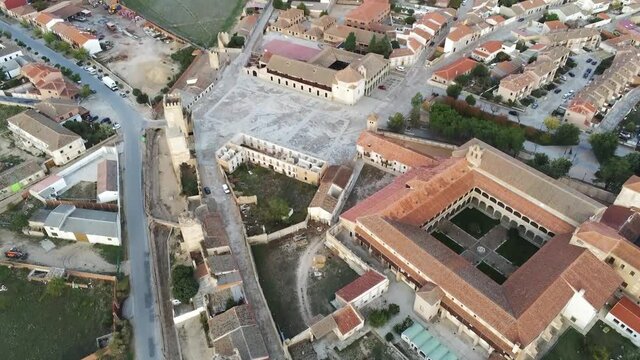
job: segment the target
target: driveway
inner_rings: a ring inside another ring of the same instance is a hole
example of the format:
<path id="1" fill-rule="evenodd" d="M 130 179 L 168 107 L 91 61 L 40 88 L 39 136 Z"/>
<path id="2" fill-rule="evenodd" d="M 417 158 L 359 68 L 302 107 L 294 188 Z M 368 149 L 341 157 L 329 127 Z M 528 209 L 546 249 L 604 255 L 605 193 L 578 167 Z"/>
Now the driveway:
<path id="1" fill-rule="evenodd" d="M 114 92 L 110 90 L 99 80 L 85 71 L 70 60 L 46 47 L 42 41 L 31 38 L 30 32 L 17 24 L 10 24 L 2 20 L 0 24 L 0 29 L 11 32 L 14 38 L 23 42 L 32 49 L 49 58 L 52 64 L 60 64 L 79 74 L 83 84 L 87 84 L 96 91 L 96 96 L 111 105 L 112 111 L 111 118 L 119 122 L 122 126 L 120 130 L 124 138 L 124 155 L 121 162 L 123 166 L 122 176 L 124 185 L 123 204 L 125 222 L 131 272 L 130 276 L 133 311 L 134 338 L 137 359 L 161 359 L 162 340 L 157 312 L 156 293 L 152 288 L 154 283 L 151 275 L 147 219 L 144 209 L 142 185 L 142 165 L 141 138 L 144 121 L 140 114 Z"/>

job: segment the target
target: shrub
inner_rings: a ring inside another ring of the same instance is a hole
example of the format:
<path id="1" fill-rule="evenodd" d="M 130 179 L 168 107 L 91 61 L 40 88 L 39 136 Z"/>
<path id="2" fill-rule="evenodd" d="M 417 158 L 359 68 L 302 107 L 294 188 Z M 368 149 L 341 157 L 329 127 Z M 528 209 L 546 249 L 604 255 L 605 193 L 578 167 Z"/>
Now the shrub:
<path id="1" fill-rule="evenodd" d="M 196 295 L 199 287 L 198 283 L 193 276 L 194 272 L 191 266 L 177 265 L 172 271 L 172 289 L 174 297 L 184 303 L 189 303 L 191 298 Z"/>
<path id="2" fill-rule="evenodd" d="M 411 318 L 407 316 L 403 321 L 395 325 L 394 325 L 393 329 L 396 333 L 400 334 L 410 327 L 414 324 L 414 322 Z"/>
<path id="3" fill-rule="evenodd" d="M 369 321 L 371 326 L 377 328 L 382 326 L 386 324 L 387 323 L 389 319 L 389 315 L 387 311 L 383 309 L 376 309 L 371 312 L 368 318 L 368 322 Z"/>
<path id="4" fill-rule="evenodd" d="M 388 306 L 388 311 L 391 316 L 397 315 L 400 311 L 400 308 L 398 304 L 393 303 Z"/>
<path id="5" fill-rule="evenodd" d="M 385 336 L 385 340 L 389 342 L 393 341 L 394 337 L 394 336 L 391 332 L 387 332 Z"/>

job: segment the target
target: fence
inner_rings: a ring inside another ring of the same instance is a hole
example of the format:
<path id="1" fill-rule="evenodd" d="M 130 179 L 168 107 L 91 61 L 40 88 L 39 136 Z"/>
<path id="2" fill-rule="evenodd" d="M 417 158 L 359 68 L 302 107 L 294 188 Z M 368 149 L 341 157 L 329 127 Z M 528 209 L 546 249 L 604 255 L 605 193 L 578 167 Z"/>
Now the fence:
<path id="1" fill-rule="evenodd" d="M 116 282 L 117 278 L 113 275 L 109 275 L 93 273 L 79 271 L 69 270 L 65 270 L 66 274 L 70 276 L 89 279 L 105 281 Z M 5 266 L 10 268 L 25 269 L 33 270 L 50 271 L 55 268 L 48 266 L 33 264 L 19 262 L 5 261 L 0 260 L 0 266 Z"/>

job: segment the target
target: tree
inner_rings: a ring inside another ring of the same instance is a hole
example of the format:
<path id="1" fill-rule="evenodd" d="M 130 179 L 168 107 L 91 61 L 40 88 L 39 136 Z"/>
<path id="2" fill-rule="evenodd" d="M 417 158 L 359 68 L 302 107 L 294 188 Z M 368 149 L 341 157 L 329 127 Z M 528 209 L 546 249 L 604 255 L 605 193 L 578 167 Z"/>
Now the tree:
<path id="1" fill-rule="evenodd" d="M 140 104 L 146 104 L 149 102 L 149 98 L 147 94 L 146 93 L 142 93 L 137 96 L 136 97 L 136 102 Z"/>
<path id="2" fill-rule="evenodd" d="M 595 174 L 595 179 L 600 182 L 604 183 L 607 190 L 616 193 L 620 191 L 623 184 L 633 173 L 632 167 L 627 158 L 614 157 L 605 162 Z"/>
<path id="3" fill-rule="evenodd" d="M 344 45 L 344 49 L 351 52 L 355 51 L 356 47 L 356 37 L 354 32 L 350 32 L 345 40 Z"/>
<path id="4" fill-rule="evenodd" d="M 521 52 L 523 52 L 527 50 L 528 48 L 523 40 L 521 40 L 516 43 L 516 49 Z"/>
<path id="5" fill-rule="evenodd" d="M 275 9 L 284 10 L 285 10 L 290 8 L 290 4 L 288 2 L 281 0 L 274 0 L 273 5 Z"/>
<path id="6" fill-rule="evenodd" d="M 320 16 L 323 16 L 328 15 L 328 11 L 327 10 L 323 10 L 320 14 Z"/>
<path id="7" fill-rule="evenodd" d="M 382 39 L 381 39 L 375 43 L 375 53 L 382 55 L 387 59 L 392 51 L 392 48 L 390 42 L 390 41 L 387 36 L 388 35 L 384 35 Z"/>
<path id="8" fill-rule="evenodd" d="M 535 157 L 530 161 L 530 165 L 537 169 L 539 169 L 549 164 L 549 158 L 547 154 L 543 153 L 537 153 L 533 156 Z"/>
<path id="9" fill-rule="evenodd" d="M 413 106 L 409 116 L 410 122 L 413 127 L 415 127 L 419 126 L 421 116 L 420 107 L 421 106 Z"/>
<path id="10" fill-rule="evenodd" d="M 73 50 L 73 55 L 74 59 L 82 61 L 86 60 L 89 56 L 90 55 L 88 51 L 84 48 L 81 48 Z"/>
<path id="11" fill-rule="evenodd" d="M 199 286 L 197 281 L 195 280 L 194 275 L 193 266 L 177 265 L 172 269 L 172 292 L 174 297 L 183 303 L 188 304 L 193 296 L 195 296 L 198 291 Z"/>
<path id="12" fill-rule="evenodd" d="M 458 9 L 461 6 L 462 0 L 449 0 L 448 5 L 449 9 L 450 8 Z"/>
<path id="13" fill-rule="evenodd" d="M 462 91 L 462 86 L 458 85 L 459 84 L 455 84 L 447 87 L 446 91 L 447 95 L 453 98 L 458 98 Z"/>
<path id="14" fill-rule="evenodd" d="M 34 36 L 38 37 L 36 38 L 41 38 L 43 35 L 43 33 L 41 29 L 37 27 L 33 29 Z"/>
<path id="15" fill-rule="evenodd" d="M 396 40 L 392 40 L 391 43 L 392 48 L 395 49 L 401 48 L 400 47 L 400 45 L 398 41 Z"/>
<path id="16" fill-rule="evenodd" d="M 228 48 L 241 48 L 244 46 L 245 42 L 245 38 L 242 36 L 235 35 L 231 37 L 228 44 L 227 45 Z"/>
<path id="17" fill-rule="evenodd" d="M 405 120 L 403 114 L 399 112 L 396 112 L 396 113 L 388 118 L 387 126 L 390 131 L 398 133 L 399 132 L 404 128 L 405 124 Z"/>
<path id="18" fill-rule="evenodd" d="M 411 102 L 411 106 L 413 107 L 417 107 L 421 106 L 424 100 L 423 95 L 419 92 L 418 92 L 412 97 Z"/>
<path id="19" fill-rule="evenodd" d="M 471 74 L 473 77 L 480 78 L 488 77 L 489 75 L 489 71 L 487 67 L 483 64 L 478 64 L 472 69 Z"/>
<path id="20" fill-rule="evenodd" d="M 606 133 L 600 133 L 592 134 L 589 139 L 593 151 L 596 158 L 601 164 L 605 163 L 614 156 L 618 145 L 618 140 L 617 135 L 613 132 L 608 132 Z"/>
<path id="21" fill-rule="evenodd" d="M 545 118 L 543 122 L 548 131 L 552 132 L 556 130 L 560 125 L 560 121 L 561 120 L 556 117 L 552 116 L 549 116 Z"/>
<path id="22" fill-rule="evenodd" d="M 476 100 L 474 96 L 470 94 L 465 98 L 465 100 L 468 104 L 472 106 L 476 104 Z"/>
<path id="23" fill-rule="evenodd" d="M 53 42 L 57 41 L 57 37 L 51 32 L 45 32 L 43 35 L 43 39 L 47 45 L 51 45 Z"/>
<path id="24" fill-rule="evenodd" d="M 57 297 L 61 296 L 64 291 L 66 287 L 66 282 L 64 278 L 60 277 L 56 277 L 47 283 L 45 290 L 45 295 L 53 297 Z"/>
<path id="25" fill-rule="evenodd" d="M 310 12 L 310 11 L 303 2 L 300 2 L 297 7 L 297 9 L 302 10 L 303 10 L 305 16 L 309 16 Z"/>
<path id="26" fill-rule="evenodd" d="M 86 98 L 91 95 L 91 89 L 88 84 L 84 84 L 80 89 L 79 92 L 79 96 L 82 98 Z"/>
<path id="27" fill-rule="evenodd" d="M 547 175 L 556 179 L 567 175 L 572 165 L 571 161 L 565 158 L 557 158 L 550 162 L 545 172 Z"/>
<path id="28" fill-rule="evenodd" d="M 410 25 L 414 24 L 416 22 L 416 18 L 413 16 L 406 16 L 404 20 L 405 24 Z"/>
<path id="29" fill-rule="evenodd" d="M 543 21 L 541 22 L 554 21 L 559 20 L 559 16 L 557 14 L 553 13 L 545 13 L 543 17 Z"/>
<path id="30" fill-rule="evenodd" d="M 37 11 L 39 12 L 45 9 L 49 6 L 47 2 L 43 0 L 39 0 L 31 3 L 32 7 Z"/>
<path id="31" fill-rule="evenodd" d="M 580 129 L 576 125 L 568 123 L 564 123 L 557 128 L 555 134 L 553 135 L 554 143 L 557 145 L 577 145 L 579 142 Z"/>
<path id="32" fill-rule="evenodd" d="M 370 314 L 368 318 L 368 320 L 371 326 L 377 328 L 382 326 L 388 322 L 389 318 L 389 314 L 385 310 L 375 309 Z"/>
<path id="33" fill-rule="evenodd" d="M 373 35 L 368 45 L 368 51 L 370 52 L 374 52 L 375 54 L 377 47 L 377 40 L 376 35 Z"/>
<path id="34" fill-rule="evenodd" d="M 496 56 L 494 59 L 494 62 L 499 62 L 510 61 L 511 59 L 511 57 L 509 55 L 502 51 L 500 51 Z"/>
<path id="35" fill-rule="evenodd" d="M 471 80 L 471 76 L 462 74 L 455 77 L 454 80 L 455 83 L 461 85 L 461 86 L 465 86 L 469 84 Z"/>

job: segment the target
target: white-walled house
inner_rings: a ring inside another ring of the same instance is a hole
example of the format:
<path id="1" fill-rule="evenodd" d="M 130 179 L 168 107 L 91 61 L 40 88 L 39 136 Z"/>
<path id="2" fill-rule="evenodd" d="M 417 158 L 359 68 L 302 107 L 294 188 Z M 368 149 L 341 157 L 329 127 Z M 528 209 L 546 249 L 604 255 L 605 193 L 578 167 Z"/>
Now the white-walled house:
<path id="1" fill-rule="evenodd" d="M 100 203 L 105 203 L 115 201 L 117 201 L 119 195 L 118 190 L 118 166 L 117 161 L 105 159 L 98 164 L 97 169 L 97 201 Z"/>
<path id="2" fill-rule="evenodd" d="M 48 237 L 85 242 L 119 246 L 121 244 L 120 235 L 118 213 L 114 212 L 86 209 L 80 209 L 72 205 L 63 204 L 58 206 L 49 213 L 44 223 L 44 229 Z"/>
<path id="3" fill-rule="evenodd" d="M 336 300 L 343 306 L 350 304 L 356 308 L 361 308 L 387 291 L 389 286 L 389 281 L 387 277 L 374 270 L 369 270 L 359 277 L 336 292 Z"/>
<path id="4" fill-rule="evenodd" d="M 619 333 L 632 341 L 636 346 L 640 347 L 640 306 L 624 295 L 605 317 L 605 321 L 614 329 Z"/>
<path id="5" fill-rule="evenodd" d="M 10 60 L 13 60 L 19 57 L 24 55 L 20 47 L 13 45 L 6 45 L 0 44 L 0 67 L 4 63 Z"/>

